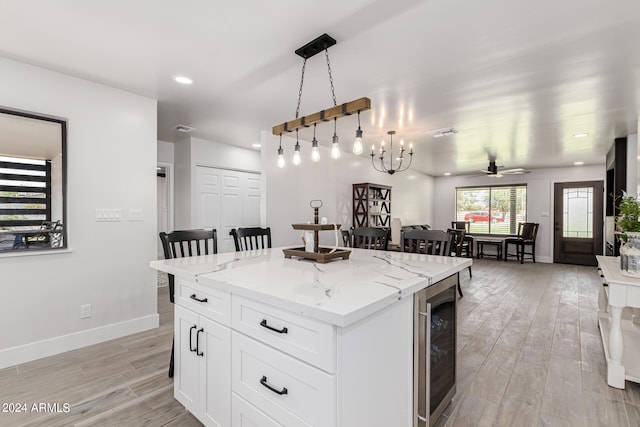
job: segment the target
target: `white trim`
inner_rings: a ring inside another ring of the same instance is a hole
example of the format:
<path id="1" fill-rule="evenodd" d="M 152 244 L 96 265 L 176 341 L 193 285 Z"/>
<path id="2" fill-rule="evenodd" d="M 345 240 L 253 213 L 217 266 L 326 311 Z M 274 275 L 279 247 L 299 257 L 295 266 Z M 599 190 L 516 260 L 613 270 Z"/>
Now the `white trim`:
<path id="1" fill-rule="evenodd" d="M 222 170 L 239 172 L 255 174 L 262 175 L 261 171 L 259 171 L 248 169 L 236 168 L 221 166 L 216 166 L 212 164 L 211 164 L 196 162 L 195 166 L 198 167 L 204 167 L 217 169 Z"/>
<path id="2" fill-rule="evenodd" d="M 18 257 L 27 256 L 51 255 L 60 254 L 66 254 L 74 252 L 68 248 L 66 249 L 58 249 L 36 250 L 9 250 L 5 253 L 0 251 L 0 258 Z"/>
<path id="3" fill-rule="evenodd" d="M 157 313 L 151 315 L 81 331 L 5 349 L 0 351 L 0 369 L 80 348 L 140 332 L 159 327 L 159 317 Z"/>
<path id="4" fill-rule="evenodd" d="M 165 168 L 166 172 L 167 183 L 168 201 L 168 230 L 169 232 L 174 230 L 174 167 L 174 163 L 157 162 L 157 165 Z"/>

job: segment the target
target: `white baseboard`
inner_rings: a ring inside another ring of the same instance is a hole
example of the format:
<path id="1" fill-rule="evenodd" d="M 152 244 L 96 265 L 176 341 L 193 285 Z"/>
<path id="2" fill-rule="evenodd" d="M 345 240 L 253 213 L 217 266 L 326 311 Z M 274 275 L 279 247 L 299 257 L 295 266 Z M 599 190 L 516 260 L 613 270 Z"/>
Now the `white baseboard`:
<path id="1" fill-rule="evenodd" d="M 5 349 L 0 350 L 0 369 L 16 365 L 49 356 L 84 347 L 117 338 L 159 327 L 159 314 L 155 314 L 117 323 L 77 332 Z"/>

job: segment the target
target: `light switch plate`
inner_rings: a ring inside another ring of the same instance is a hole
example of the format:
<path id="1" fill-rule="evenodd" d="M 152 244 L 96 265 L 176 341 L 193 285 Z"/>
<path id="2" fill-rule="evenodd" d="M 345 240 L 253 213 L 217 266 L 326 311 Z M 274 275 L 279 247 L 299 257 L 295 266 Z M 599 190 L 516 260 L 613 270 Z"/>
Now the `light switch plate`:
<path id="1" fill-rule="evenodd" d="M 121 221 L 121 209 L 113 209 L 97 208 L 95 211 L 95 222 L 116 222 Z"/>

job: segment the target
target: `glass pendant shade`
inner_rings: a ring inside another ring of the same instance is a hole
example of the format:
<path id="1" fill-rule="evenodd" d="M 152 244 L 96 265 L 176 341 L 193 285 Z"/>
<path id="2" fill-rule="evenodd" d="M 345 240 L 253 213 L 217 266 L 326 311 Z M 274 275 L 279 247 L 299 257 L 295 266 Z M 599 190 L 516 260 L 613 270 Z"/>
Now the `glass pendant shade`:
<path id="1" fill-rule="evenodd" d="M 313 142 L 312 140 L 311 160 L 314 162 L 318 162 L 320 159 L 320 155 L 317 141 L 314 136 Z"/>
<path id="2" fill-rule="evenodd" d="M 295 166 L 300 165 L 301 161 L 300 148 L 300 146 L 298 142 L 297 141 L 294 150 L 294 152 L 292 162 Z"/>
<path id="3" fill-rule="evenodd" d="M 334 118 L 334 134 L 332 140 L 331 153 L 331 157 L 334 159 L 339 159 L 341 154 L 339 145 L 338 141 L 339 141 L 337 134 L 337 119 Z"/>
<path id="4" fill-rule="evenodd" d="M 339 159 L 341 155 L 340 149 L 338 141 L 338 137 L 334 134 L 331 150 L 331 157 L 334 159 Z"/>
<path id="5" fill-rule="evenodd" d="M 278 149 L 277 166 L 280 168 L 284 168 L 285 164 L 285 161 L 283 153 L 283 149 L 281 147 Z"/>
<path id="6" fill-rule="evenodd" d="M 354 141 L 353 148 L 353 153 L 357 155 L 358 155 L 362 154 L 363 150 L 362 131 L 360 128 L 356 131 L 356 137 Z"/>
<path id="7" fill-rule="evenodd" d="M 362 137 L 363 133 L 360 126 L 360 111 L 358 111 L 358 128 L 356 131 L 356 137 L 355 137 L 352 150 L 355 155 L 359 155 L 362 154 L 363 150 L 363 144 Z"/>

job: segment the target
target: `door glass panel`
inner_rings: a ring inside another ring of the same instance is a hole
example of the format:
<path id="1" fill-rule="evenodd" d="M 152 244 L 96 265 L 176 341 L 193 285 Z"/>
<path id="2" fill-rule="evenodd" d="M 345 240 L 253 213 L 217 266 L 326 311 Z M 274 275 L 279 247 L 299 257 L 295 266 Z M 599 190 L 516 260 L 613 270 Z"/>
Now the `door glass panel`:
<path id="1" fill-rule="evenodd" d="M 593 238 L 593 187 L 587 187 L 585 188 L 567 188 L 563 189 L 563 237 L 586 238 Z"/>

